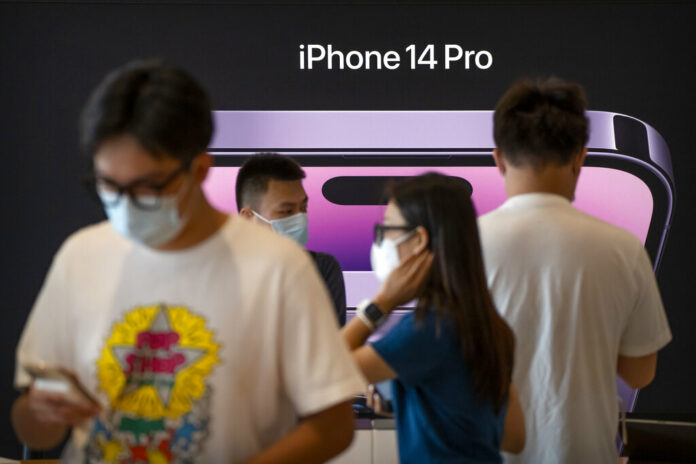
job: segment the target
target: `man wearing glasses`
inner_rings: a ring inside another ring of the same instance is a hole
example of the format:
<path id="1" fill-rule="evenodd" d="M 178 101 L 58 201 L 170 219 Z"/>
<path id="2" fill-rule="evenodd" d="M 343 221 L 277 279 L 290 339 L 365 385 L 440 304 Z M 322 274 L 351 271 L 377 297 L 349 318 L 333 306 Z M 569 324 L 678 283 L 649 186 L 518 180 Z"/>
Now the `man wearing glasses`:
<path id="1" fill-rule="evenodd" d="M 155 62 L 136 62 L 114 72 L 105 79 L 88 101 L 81 120 L 82 144 L 94 161 L 93 187 L 103 204 L 109 221 L 80 230 L 68 239 L 58 252 L 31 313 L 18 347 L 15 385 L 23 391 L 12 410 L 13 425 L 20 439 L 32 448 L 45 449 L 58 445 L 71 426 L 73 431 L 63 458 L 69 462 L 323 462 L 348 447 L 354 430 L 350 399 L 364 388 L 364 381 L 337 333 L 329 299 L 309 255 L 271 231 L 242 220 L 230 218 L 210 206 L 200 188 L 212 161 L 206 151 L 213 129 L 208 96 L 186 72 Z M 42 372 L 64 372 L 63 378 L 44 379 Z"/>

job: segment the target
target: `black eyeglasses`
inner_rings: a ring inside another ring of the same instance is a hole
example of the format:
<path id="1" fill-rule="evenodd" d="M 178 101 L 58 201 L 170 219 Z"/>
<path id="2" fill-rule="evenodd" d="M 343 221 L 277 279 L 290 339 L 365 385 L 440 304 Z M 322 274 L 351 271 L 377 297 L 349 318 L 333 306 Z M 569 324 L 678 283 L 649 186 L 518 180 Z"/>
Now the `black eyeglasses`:
<path id="1" fill-rule="evenodd" d="M 400 226 L 396 225 L 383 225 L 375 222 L 374 227 L 374 241 L 378 246 L 383 241 L 385 232 L 392 230 L 398 230 L 411 231 L 415 229 L 415 226 L 404 225 Z"/>
<path id="2" fill-rule="evenodd" d="M 109 179 L 104 178 L 92 173 L 85 176 L 83 183 L 90 193 L 106 207 L 112 207 L 117 205 L 124 194 L 127 194 L 130 200 L 138 209 L 153 211 L 159 209 L 162 204 L 162 192 L 168 187 L 182 174 L 189 170 L 190 166 L 187 162 L 167 176 L 163 182 L 156 184 L 147 183 L 146 181 L 137 180 L 126 185 L 120 185 Z"/>

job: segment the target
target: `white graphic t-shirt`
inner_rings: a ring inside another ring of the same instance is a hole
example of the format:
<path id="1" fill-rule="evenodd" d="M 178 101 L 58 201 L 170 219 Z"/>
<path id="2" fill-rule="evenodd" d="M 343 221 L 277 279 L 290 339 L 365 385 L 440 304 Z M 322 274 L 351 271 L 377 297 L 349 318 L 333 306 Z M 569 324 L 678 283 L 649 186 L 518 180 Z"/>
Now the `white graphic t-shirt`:
<path id="1" fill-rule="evenodd" d="M 21 366 L 29 362 L 69 368 L 104 405 L 101 416 L 74 429 L 65 459 L 77 462 L 238 462 L 265 448 L 290 431 L 301 417 L 323 410 L 364 391 L 365 383 L 339 333 L 328 294 L 307 254 L 294 243 L 266 229 L 232 217 L 217 233 L 190 249 L 164 252 L 142 247 L 119 236 L 106 222 L 80 230 L 67 240 L 57 254 L 30 315 L 18 348 L 15 384 L 20 389 L 31 382 Z"/>
<path id="2" fill-rule="evenodd" d="M 478 219 L 487 278 L 496 307 L 514 330 L 516 337 L 515 363 L 513 376 L 525 416 L 527 439 L 524 451 L 518 455 L 504 455 L 507 464 L 615 464 L 617 460 L 616 436 L 618 421 L 618 403 L 616 381 L 618 355 L 637 357 L 654 353 L 670 341 L 671 334 L 648 255 L 639 240 L 628 232 L 575 209 L 566 198 L 551 194 L 533 193 L 510 197 L 500 208 Z"/>

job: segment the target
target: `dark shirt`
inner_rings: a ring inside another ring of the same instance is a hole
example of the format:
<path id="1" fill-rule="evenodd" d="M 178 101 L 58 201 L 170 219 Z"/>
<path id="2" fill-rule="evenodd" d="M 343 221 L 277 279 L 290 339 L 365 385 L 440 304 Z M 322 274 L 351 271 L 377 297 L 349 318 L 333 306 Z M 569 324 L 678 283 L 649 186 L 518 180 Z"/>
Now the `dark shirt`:
<path id="1" fill-rule="evenodd" d="M 309 251 L 316 265 L 318 270 L 328 289 L 336 312 L 338 321 L 340 326 L 344 326 L 346 319 L 346 304 L 345 285 L 342 270 L 337 260 L 330 254 L 319 252 Z"/>
<path id="2" fill-rule="evenodd" d="M 399 455 L 401 464 L 486 463 L 497 464 L 503 462 L 499 451 L 507 405 L 496 415 L 491 400 L 480 400 L 474 391 L 473 382 L 456 335 L 450 323 L 443 319 L 438 327 L 434 312 L 428 312 L 422 324 L 414 322 L 414 313 L 407 314 L 382 338 L 372 345 L 378 354 L 399 376 L 392 383 Z"/>

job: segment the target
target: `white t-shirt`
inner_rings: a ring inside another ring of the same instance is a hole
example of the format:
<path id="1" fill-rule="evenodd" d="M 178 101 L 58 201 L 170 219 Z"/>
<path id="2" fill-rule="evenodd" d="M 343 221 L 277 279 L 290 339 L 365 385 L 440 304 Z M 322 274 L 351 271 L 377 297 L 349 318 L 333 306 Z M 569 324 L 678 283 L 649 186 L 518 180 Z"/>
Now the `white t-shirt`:
<path id="1" fill-rule="evenodd" d="M 506 455 L 506 463 L 550 464 L 567 463 L 615 464 L 617 460 L 616 437 L 618 413 L 616 377 L 618 355 L 641 356 L 654 353 L 671 340 L 671 334 L 648 255 L 639 240 L 628 232 L 578 211 L 562 196 L 534 193 L 511 197 L 500 208 L 479 218 L 482 248 L 488 281 L 495 304 L 517 336 L 513 379 L 519 392 L 527 429 L 527 439 L 524 451 L 518 456 Z"/>
<path id="2" fill-rule="evenodd" d="M 17 352 L 16 387 L 28 386 L 30 379 L 20 366 L 40 362 L 74 370 L 81 382 L 107 406 L 99 418 L 73 430 L 69 458 L 84 463 L 83 451 L 90 462 L 227 462 L 238 462 L 272 444 L 296 425 L 298 418 L 328 408 L 364 391 L 365 383 L 338 331 L 330 300 L 309 255 L 288 239 L 239 218 L 230 218 L 220 230 L 198 245 L 185 250 L 161 252 L 136 245 L 116 234 L 107 222 L 83 229 L 68 239 L 57 254 L 26 325 Z"/>

